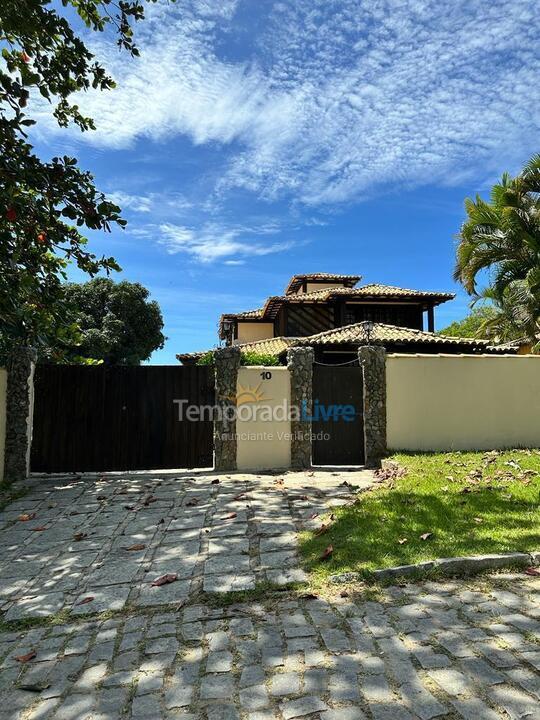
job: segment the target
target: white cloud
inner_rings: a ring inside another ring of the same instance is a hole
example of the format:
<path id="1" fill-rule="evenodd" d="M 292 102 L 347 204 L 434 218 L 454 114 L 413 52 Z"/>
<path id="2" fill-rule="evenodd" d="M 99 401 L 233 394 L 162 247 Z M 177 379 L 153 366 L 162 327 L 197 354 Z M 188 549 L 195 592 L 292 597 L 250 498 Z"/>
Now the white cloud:
<path id="1" fill-rule="evenodd" d="M 230 167 L 221 182 L 222 191 L 237 185 L 269 198 L 284 194 L 311 205 L 347 201 L 370 193 L 389 182 L 407 186 L 429 182 L 454 183 L 474 176 L 480 179 L 507 167 L 514 170 L 536 146 L 540 121 L 540 85 L 538 79 L 540 15 L 531 0 L 491 0 L 454 0 L 450 6 L 437 0 L 290 0 L 257 4 L 259 23 L 246 31 L 234 0 L 179 0 L 174 4 L 149 5 L 149 17 L 139 30 L 142 58 L 133 62 L 102 41 L 95 48 L 116 77 L 119 87 L 111 93 L 93 93 L 81 98 L 80 105 L 97 119 L 98 132 L 85 134 L 82 139 L 105 147 L 126 148 L 137 138 L 163 139 L 185 134 L 197 145 L 220 142 L 227 151 Z M 44 109 L 41 119 L 45 131 L 52 132 L 55 126 Z M 244 56 L 226 53 L 229 44 L 245 49 Z"/>
<path id="2" fill-rule="evenodd" d="M 174 210 L 180 213 L 190 209 L 193 205 L 184 197 L 178 193 L 170 193 L 165 190 L 159 193 L 133 194 L 120 190 L 105 193 L 109 200 L 117 204 L 124 210 L 130 210 L 137 213 L 147 213 L 156 212 L 157 207 L 161 212 Z"/>
<path id="3" fill-rule="evenodd" d="M 239 265 L 245 262 L 244 257 L 263 256 L 284 251 L 290 248 L 295 244 L 291 241 L 266 243 L 261 242 L 260 236 L 269 235 L 279 230 L 271 225 L 254 228 L 238 226 L 231 227 L 218 223 L 206 223 L 199 229 L 168 223 L 162 223 L 158 228 L 160 236 L 158 242 L 165 247 L 169 254 L 186 253 L 198 262 L 207 263 L 222 261 L 228 265 Z"/>

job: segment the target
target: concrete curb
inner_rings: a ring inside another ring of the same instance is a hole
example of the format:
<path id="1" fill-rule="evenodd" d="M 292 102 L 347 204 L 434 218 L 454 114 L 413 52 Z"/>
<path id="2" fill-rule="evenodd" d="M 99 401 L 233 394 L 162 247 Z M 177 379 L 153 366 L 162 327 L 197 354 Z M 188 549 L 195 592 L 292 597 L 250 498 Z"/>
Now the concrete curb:
<path id="1" fill-rule="evenodd" d="M 408 565 L 376 570 L 369 573 L 369 577 L 378 580 L 402 577 L 408 577 L 436 570 L 438 574 L 450 576 L 455 575 L 473 574 L 486 570 L 510 567 L 526 567 L 540 564 L 540 550 L 529 553 L 518 552 L 514 553 L 493 554 L 465 557 L 444 558 Z M 356 572 L 348 572 L 330 576 L 330 582 L 337 584 L 341 584 L 358 581 L 364 579 L 363 574 Z"/>

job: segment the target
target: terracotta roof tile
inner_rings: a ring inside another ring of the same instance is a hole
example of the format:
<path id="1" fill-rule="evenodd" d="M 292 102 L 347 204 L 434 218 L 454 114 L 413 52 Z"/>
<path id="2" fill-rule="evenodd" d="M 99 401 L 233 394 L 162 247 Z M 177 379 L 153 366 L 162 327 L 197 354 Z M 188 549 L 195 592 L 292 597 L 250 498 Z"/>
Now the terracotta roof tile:
<path id="1" fill-rule="evenodd" d="M 497 351 L 497 347 L 490 345 L 489 341 L 480 339 L 445 336 L 430 332 L 379 323 L 373 323 L 369 339 L 372 344 L 382 345 L 389 344 L 426 344 L 444 346 L 465 346 L 483 348 L 493 351 Z M 365 321 L 327 331 L 301 339 L 295 344 L 304 345 L 361 344 L 365 344 L 368 340 Z M 501 349 L 502 353 L 506 349 Z"/>
<path id="2" fill-rule="evenodd" d="M 295 292 L 305 281 L 310 282 L 318 281 L 329 282 L 335 282 L 342 283 L 350 287 L 354 286 L 362 277 L 358 275 L 350 275 L 326 273 L 310 273 L 306 274 L 298 274 L 293 276 L 290 280 L 285 290 L 285 294 L 288 295 Z"/>

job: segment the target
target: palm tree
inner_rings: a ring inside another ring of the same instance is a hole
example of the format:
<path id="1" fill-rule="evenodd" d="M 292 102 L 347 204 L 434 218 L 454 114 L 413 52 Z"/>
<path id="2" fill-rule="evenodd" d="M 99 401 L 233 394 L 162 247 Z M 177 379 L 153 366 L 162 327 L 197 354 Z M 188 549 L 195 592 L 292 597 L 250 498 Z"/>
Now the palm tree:
<path id="1" fill-rule="evenodd" d="M 533 156 L 518 176 L 512 177 L 506 173 L 492 189 L 490 202 L 486 202 L 477 195 L 476 200 L 466 199 L 465 206 L 468 217 L 460 231 L 456 255 L 455 279 L 460 282 L 473 298 L 473 303 L 482 298 L 492 300 L 499 313 L 489 323 L 492 333 L 497 327 L 499 336 L 523 339 L 536 344 L 540 338 L 540 153 Z M 478 275 L 487 277 L 488 285 L 486 289 L 477 291 Z"/>

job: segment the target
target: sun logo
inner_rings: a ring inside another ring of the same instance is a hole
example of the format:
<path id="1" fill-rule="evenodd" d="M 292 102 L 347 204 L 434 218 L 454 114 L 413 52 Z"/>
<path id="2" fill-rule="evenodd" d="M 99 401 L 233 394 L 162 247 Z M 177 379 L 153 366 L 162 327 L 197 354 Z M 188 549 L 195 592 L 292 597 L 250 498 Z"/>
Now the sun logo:
<path id="1" fill-rule="evenodd" d="M 265 397 L 263 389 L 261 390 L 262 381 L 255 387 L 249 386 L 245 387 L 239 382 L 239 389 L 236 395 L 236 403 L 238 406 L 244 404 L 260 402 L 264 400 L 269 400 L 270 398 Z"/>

